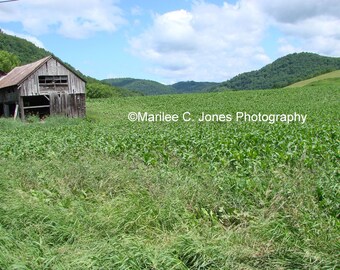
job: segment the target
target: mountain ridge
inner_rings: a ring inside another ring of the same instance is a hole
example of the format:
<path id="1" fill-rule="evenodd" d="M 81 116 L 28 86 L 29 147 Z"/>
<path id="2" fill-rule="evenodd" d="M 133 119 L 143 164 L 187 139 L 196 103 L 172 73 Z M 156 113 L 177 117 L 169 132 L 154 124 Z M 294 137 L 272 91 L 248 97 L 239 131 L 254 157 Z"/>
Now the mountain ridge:
<path id="1" fill-rule="evenodd" d="M 27 40 L 0 32 L 0 49 L 15 54 L 20 60 L 22 64 L 30 63 L 52 54 L 72 70 L 87 81 L 87 93 L 89 98 L 95 98 L 117 96 L 152 95 L 192 93 L 233 90 L 249 90 L 279 88 L 285 87 L 297 82 L 305 80 L 336 70 L 340 70 L 340 57 L 333 57 L 323 56 L 313 53 L 306 52 L 289 54 L 278 59 L 258 70 L 242 73 L 230 79 L 220 83 L 210 82 L 181 81 L 170 85 L 166 85 L 152 80 L 129 78 L 115 78 L 100 80 L 85 75 L 47 50 L 38 47 Z"/>
<path id="2" fill-rule="evenodd" d="M 125 78 L 107 79 L 103 81 L 115 86 L 120 86 L 132 90 L 140 91 L 147 95 L 150 95 L 148 87 L 152 88 L 152 94 L 166 94 L 173 93 L 177 94 L 184 93 L 211 92 L 229 90 L 250 90 L 261 89 L 282 88 L 294 83 L 305 80 L 333 71 L 340 69 L 340 58 L 334 57 L 322 56 L 315 53 L 304 52 L 300 53 L 293 53 L 279 58 L 258 70 L 242 73 L 226 81 L 220 83 L 208 82 L 183 81 L 170 85 L 165 85 L 154 81 L 141 79 Z M 136 86 L 139 82 L 147 82 L 151 82 L 151 86 L 147 84 L 142 87 Z M 154 88 L 156 82 L 160 86 L 159 90 Z"/>
<path id="3" fill-rule="evenodd" d="M 168 85 L 160 83 L 156 81 L 144 79 L 140 79 L 125 77 L 127 78 L 111 78 L 102 80 L 102 82 L 107 83 L 113 86 L 120 87 L 127 89 L 141 92 L 146 95 L 172 94 L 192 93 L 207 92 L 210 88 L 219 84 L 220 83 L 208 82 L 185 81 L 181 81 L 173 84 Z"/>
<path id="4" fill-rule="evenodd" d="M 224 82 L 222 82 L 220 86 L 232 90 L 246 90 L 265 89 L 280 88 L 285 87 L 291 84 L 333 71 L 340 69 L 340 57 L 334 57 L 322 56 L 315 53 L 303 52 L 301 53 L 294 53 L 284 56 L 265 66 L 258 70 L 242 73 Z"/>
<path id="5" fill-rule="evenodd" d="M 171 86 L 165 85 L 156 81 L 144 79 L 138 79 L 132 78 L 126 77 L 128 78 L 117 78 L 105 79 L 101 81 L 112 86 L 119 87 L 132 91 L 132 90 L 140 92 L 144 94 L 145 95 L 152 95 L 171 94 L 175 94 L 174 90 Z"/>

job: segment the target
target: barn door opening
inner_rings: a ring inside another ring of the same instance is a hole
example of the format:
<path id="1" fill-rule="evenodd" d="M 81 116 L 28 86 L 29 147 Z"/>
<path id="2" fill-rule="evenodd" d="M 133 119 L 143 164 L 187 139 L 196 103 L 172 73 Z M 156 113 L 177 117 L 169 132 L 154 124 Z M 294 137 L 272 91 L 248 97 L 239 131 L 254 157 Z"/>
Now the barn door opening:
<path id="1" fill-rule="evenodd" d="M 0 117 L 13 117 L 15 113 L 16 104 L 13 102 L 9 103 L 0 103 Z"/>
<path id="2" fill-rule="evenodd" d="M 27 96 L 23 97 L 23 101 L 24 107 L 25 116 L 30 115 L 35 115 L 40 117 L 41 118 L 50 114 L 50 101 L 49 96 L 45 95 L 40 95 L 36 96 Z"/>

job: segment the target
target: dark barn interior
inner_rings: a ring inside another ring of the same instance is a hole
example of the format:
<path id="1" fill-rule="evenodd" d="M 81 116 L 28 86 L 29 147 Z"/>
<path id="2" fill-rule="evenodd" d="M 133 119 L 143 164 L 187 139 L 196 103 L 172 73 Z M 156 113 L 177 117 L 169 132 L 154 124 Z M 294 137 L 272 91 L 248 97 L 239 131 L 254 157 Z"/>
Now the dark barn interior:
<path id="1" fill-rule="evenodd" d="M 42 118 L 42 117 L 50 115 L 50 104 L 49 97 L 44 95 L 40 95 L 38 96 L 31 96 L 23 97 L 23 102 L 25 109 L 25 115 L 36 115 Z"/>

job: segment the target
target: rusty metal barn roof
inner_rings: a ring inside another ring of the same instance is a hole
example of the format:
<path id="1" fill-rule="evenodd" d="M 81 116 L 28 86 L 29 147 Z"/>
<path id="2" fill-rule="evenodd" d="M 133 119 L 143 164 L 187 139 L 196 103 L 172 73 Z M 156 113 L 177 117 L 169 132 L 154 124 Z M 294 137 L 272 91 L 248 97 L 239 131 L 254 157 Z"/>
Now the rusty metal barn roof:
<path id="1" fill-rule="evenodd" d="M 37 61 L 36 62 L 21 66 L 15 68 L 5 76 L 0 78 L 0 89 L 16 85 L 18 85 L 24 81 L 28 76 L 34 72 L 50 59 L 53 56 L 49 56 Z"/>

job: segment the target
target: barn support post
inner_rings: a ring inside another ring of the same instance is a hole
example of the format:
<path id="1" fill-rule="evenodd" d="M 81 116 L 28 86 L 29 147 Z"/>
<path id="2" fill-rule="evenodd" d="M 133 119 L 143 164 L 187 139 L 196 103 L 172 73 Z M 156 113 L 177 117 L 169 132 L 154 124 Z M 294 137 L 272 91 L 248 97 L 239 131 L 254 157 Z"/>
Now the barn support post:
<path id="1" fill-rule="evenodd" d="M 21 96 L 19 96 L 19 100 L 20 116 L 21 120 L 24 121 L 25 119 L 24 106 L 23 97 Z"/>
<path id="2" fill-rule="evenodd" d="M 15 107 L 14 118 L 13 116 L 14 120 L 16 120 L 18 113 L 19 106 L 17 103 Z"/>

